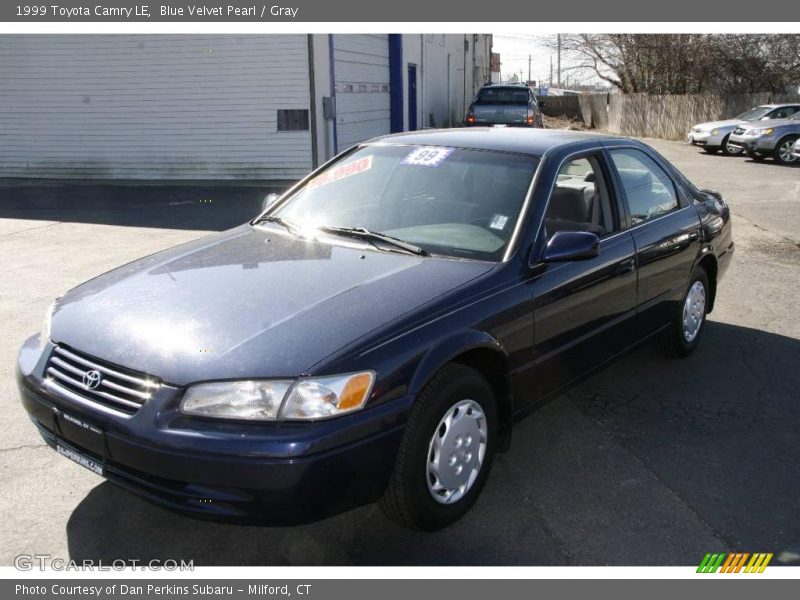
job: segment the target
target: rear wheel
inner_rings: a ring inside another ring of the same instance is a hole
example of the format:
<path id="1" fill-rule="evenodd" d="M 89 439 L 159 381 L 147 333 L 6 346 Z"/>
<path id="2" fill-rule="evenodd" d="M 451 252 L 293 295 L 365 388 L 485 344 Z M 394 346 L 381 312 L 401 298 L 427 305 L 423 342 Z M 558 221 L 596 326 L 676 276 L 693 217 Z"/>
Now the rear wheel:
<path id="1" fill-rule="evenodd" d="M 412 528 L 431 531 L 445 527 L 457 520 L 467 512 L 480 494 L 489 472 L 493 458 L 497 426 L 497 414 L 494 393 L 485 378 L 475 370 L 460 364 L 450 364 L 440 371 L 420 394 L 411 412 L 390 482 L 378 505 L 390 519 Z"/>
<path id="2" fill-rule="evenodd" d="M 675 357 L 686 357 L 697 347 L 705 324 L 710 298 L 710 288 L 707 273 L 702 267 L 697 267 L 693 273 L 688 287 L 679 306 L 675 308 L 675 312 L 669 327 L 658 337 L 658 344 L 661 351 L 668 356 Z"/>
<path id="3" fill-rule="evenodd" d="M 798 159 L 792 154 L 794 145 L 797 139 L 797 136 L 787 136 L 779 141 L 775 149 L 774 154 L 775 160 L 781 164 L 786 165 L 795 163 Z"/>

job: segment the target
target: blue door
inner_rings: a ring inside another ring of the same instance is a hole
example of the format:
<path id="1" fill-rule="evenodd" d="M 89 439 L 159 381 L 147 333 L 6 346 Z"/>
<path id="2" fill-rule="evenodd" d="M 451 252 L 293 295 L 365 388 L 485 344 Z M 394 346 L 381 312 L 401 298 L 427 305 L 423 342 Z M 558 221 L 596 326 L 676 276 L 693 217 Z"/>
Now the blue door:
<path id="1" fill-rule="evenodd" d="M 409 63 L 408 68 L 408 130 L 418 130 L 417 113 L 417 66 Z"/>

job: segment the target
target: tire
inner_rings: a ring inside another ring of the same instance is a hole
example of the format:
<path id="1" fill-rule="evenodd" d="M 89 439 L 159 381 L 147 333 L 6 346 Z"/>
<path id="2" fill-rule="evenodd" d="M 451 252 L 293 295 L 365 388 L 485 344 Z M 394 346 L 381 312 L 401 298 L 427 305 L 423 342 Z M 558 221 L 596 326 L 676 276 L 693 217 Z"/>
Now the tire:
<path id="1" fill-rule="evenodd" d="M 728 145 L 730 135 L 726 135 L 723 139 L 721 148 L 724 155 L 729 156 L 739 156 L 743 153 L 744 149 L 740 147 L 736 146 L 730 146 Z"/>
<path id="2" fill-rule="evenodd" d="M 711 289 L 706 271 L 701 267 L 697 267 L 693 273 L 689 283 L 680 303 L 675 312 L 668 328 L 663 331 L 656 340 L 661 352 L 667 356 L 678 358 L 685 357 L 692 353 L 697 346 L 704 330 L 709 302 L 711 298 Z M 702 287 L 702 306 L 696 305 L 698 285 Z M 696 330 L 691 329 L 691 322 L 693 316 L 700 320 Z M 694 315 L 687 303 L 692 293 L 693 302 L 689 303 L 694 309 Z M 688 334 L 684 327 L 685 311 L 688 322 Z"/>
<path id="3" fill-rule="evenodd" d="M 797 159 L 791 155 L 792 150 L 794 143 L 798 138 L 797 136 L 786 136 L 779 141 L 774 151 L 774 158 L 779 164 L 788 165 L 796 163 Z"/>
<path id="4" fill-rule="evenodd" d="M 463 516 L 475 502 L 485 483 L 491 467 L 498 429 L 496 401 L 493 390 L 485 378 L 477 371 L 461 364 L 451 363 L 442 369 L 428 384 L 419 395 L 409 417 L 390 481 L 378 504 L 383 513 L 393 521 L 413 529 L 432 531 L 448 526 Z M 471 481 L 455 491 L 447 502 L 448 494 L 440 491 L 437 501 L 434 496 L 436 478 L 431 475 L 431 468 L 441 470 L 445 484 L 466 477 Z M 473 430 L 482 420 L 473 415 L 483 413 L 484 443 L 481 461 L 480 433 Z M 457 410 L 459 414 L 447 425 L 442 424 L 443 418 Z M 438 461 L 430 461 L 433 455 L 442 460 L 446 455 L 448 460 L 437 467 Z M 434 445 L 434 435 L 445 447 L 437 451 Z M 461 436 L 461 444 L 454 446 Z M 463 467 L 456 476 L 456 468 Z"/>

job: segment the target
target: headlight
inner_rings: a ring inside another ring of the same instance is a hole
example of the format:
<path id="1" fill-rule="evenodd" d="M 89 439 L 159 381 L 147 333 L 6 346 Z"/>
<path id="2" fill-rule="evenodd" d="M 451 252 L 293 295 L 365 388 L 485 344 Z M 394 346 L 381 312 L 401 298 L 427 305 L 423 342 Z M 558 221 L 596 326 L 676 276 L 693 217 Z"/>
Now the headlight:
<path id="1" fill-rule="evenodd" d="M 55 299 L 49 306 L 45 314 L 40 331 L 40 349 L 43 350 L 50 339 L 51 335 L 51 329 L 52 315 L 56 305 Z"/>
<path id="2" fill-rule="evenodd" d="M 180 408 L 184 413 L 215 418 L 271 421 L 278 420 L 310 420 L 331 417 L 361 409 L 369 397 L 375 378 L 374 371 L 337 376 L 292 380 L 218 382 L 198 384 L 190 387 L 184 396 Z"/>
<path id="3" fill-rule="evenodd" d="M 719 133 L 719 129 L 712 129 L 710 133 L 712 135 L 718 135 Z"/>
<path id="4" fill-rule="evenodd" d="M 757 136 L 768 135 L 772 134 L 775 130 L 772 128 L 762 128 L 758 129 L 754 129 L 751 133 Z"/>

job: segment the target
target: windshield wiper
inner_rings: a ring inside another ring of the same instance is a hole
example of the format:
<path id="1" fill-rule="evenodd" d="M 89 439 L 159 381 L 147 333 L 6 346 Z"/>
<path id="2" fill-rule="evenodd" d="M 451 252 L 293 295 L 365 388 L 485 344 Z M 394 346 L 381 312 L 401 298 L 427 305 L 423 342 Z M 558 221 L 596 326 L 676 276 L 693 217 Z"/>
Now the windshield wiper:
<path id="1" fill-rule="evenodd" d="M 299 237 L 303 237 L 298 227 L 291 223 L 286 221 L 280 217 L 275 215 L 271 215 L 267 216 L 264 216 L 257 219 L 252 224 L 256 224 L 264 222 L 269 223 L 274 223 L 283 226 L 286 230 L 295 235 Z"/>
<path id="2" fill-rule="evenodd" d="M 371 242 L 373 246 L 378 247 L 374 242 L 382 242 L 411 254 L 419 256 L 427 256 L 429 253 L 422 248 L 413 244 L 385 234 L 374 232 L 362 227 L 347 227 L 321 226 L 317 228 L 323 232 L 336 234 L 365 240 Z"/>

